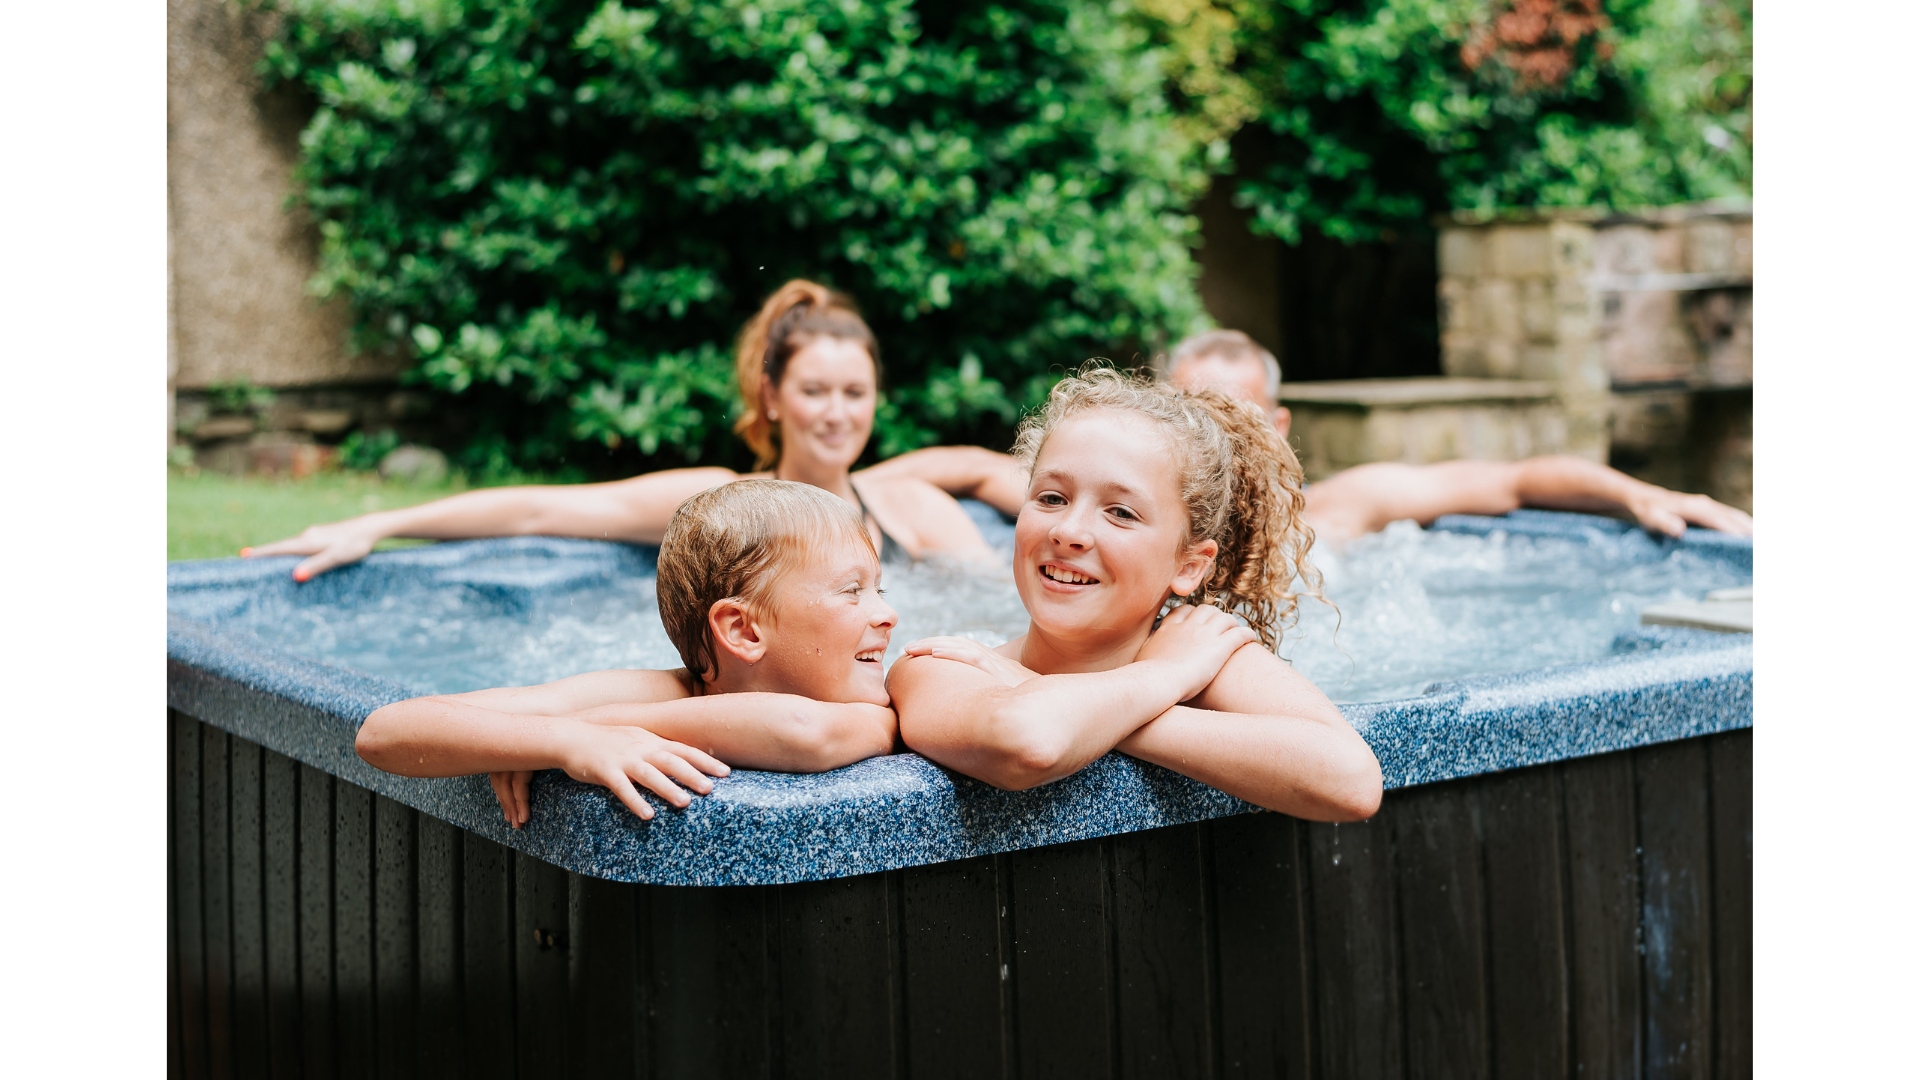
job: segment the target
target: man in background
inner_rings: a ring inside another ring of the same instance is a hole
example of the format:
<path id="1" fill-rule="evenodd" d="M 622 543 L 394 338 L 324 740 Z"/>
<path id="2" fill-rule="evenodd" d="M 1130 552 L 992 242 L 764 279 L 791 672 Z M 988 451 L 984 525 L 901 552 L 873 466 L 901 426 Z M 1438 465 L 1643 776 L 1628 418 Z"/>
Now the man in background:
<path id="1" fill-rule="evenodd" d="M 1458 461 L 1420 465 L 1381 461 L 1352 467 L 1307 487 L 1307 519 L 1319 538 L 1345 538 L 1376 531 L 1395 520 L 1410 519 L 1425 525 L 1445 514 L 1500 515 L 1521 507 L 1627 514 L 1651 532 L 1677 537 L 1691 524 L 1742 535 L 1752 534 L 1752 517 L 1703 495 L 1677 493 L 1633 478 L 1606 466 L 1569 456 L 1540 456 L 1516 462 Z M 1278 402 L 1282 374 L 1275 356 L 1238 330 L 1216 330 L 1180 341 L 1167 362 L 1166 375 L 1173 384 L 1190 389 L 1208 387 L 1257 404 L 1268 411 L 1283 438 L 1290 432 L 1291 412 Z"/>
<path id="2" fill-rule="evenodd" d="M 1742 535 L 1752 534 L 1752 517 L 1703 495 L 1677 493 L 1632 478 L 1609 467 L 1567 456 L 1543 456 L 1516 462 L 1458 461 L 1423 465 L 1383 462 L 1355 466 L 1306 487 L 1306 519 L 1319 538 L 1339 540 L 1377 531 L 1396 520 L 1410 519 L 1425 525 L 1445 514 L 1500 515 L 1522 507 L 1628 514 L 1650 532 L 1678 536 L 1691 524 Z M 1284 439 L 1290 431 L 1291 413 L 1278 402 L 1282 374 L 1275 356 L 1238 330 L 1217 330 L 1189 337 L 1178 344 L 1167 362 L 1166 375 L 1173 384 L 1192 389 L 1210 387 L 1265 408 Z M 957 495 L 969 495 L 1014 515 L 1026 499 L 1025 481 L 1011 457 L 978 447 L 958 446 L 921 449 L 883 462 L 870 472 L 917 476 Z"/>

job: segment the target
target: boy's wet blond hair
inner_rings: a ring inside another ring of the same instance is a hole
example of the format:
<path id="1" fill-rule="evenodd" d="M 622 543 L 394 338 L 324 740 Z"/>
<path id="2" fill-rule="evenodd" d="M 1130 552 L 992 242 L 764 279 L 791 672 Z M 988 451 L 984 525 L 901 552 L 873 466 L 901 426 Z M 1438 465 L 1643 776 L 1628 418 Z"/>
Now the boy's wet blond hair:
<path id="1" fill-rule="evenodd" d="M 1022 421 L 1014 452 L 1030 470 L 1052 431 L 1069 418 L 1100 410 L 1130 411 L 1157 421 L 1169 434 L 1182 499 L 1188 511 L 1187 543 L 1213 539 L 1219 547 L 1210 575 L 1192 594 L 1169 603 L 1211 604 L 1242 617 L 1268 648 L 1277 647 L 1284 629 L 1297 619 L 1297 582 L 1308 595 L 1321 598 L 1321 576 L 1307 558 L 1314 534 L 1304 521 L 1303 473 L 1294 453 L 1259 407 L 1212 390 L 1186 391 L 1144 375 L 1090 366 L 1056 384 L 1043 407 Z"/>
<path id="2" fill-rule="evenodd" d="M 777 578 L 798 560 L 840 542 L 857 542 L 873 553 L 872 540 L 858 511 L 841 499 L 812 485 L 771 479 L 748 479 L 731 482 L 693 496 L 676 510 L 662 539 L 657 564 L 656 591 L 661 619 L 688 672 L 703 682 L 719 673 L 708 616 L 715 602 L 733 599 L 752 607 L 764 603 Z"/>

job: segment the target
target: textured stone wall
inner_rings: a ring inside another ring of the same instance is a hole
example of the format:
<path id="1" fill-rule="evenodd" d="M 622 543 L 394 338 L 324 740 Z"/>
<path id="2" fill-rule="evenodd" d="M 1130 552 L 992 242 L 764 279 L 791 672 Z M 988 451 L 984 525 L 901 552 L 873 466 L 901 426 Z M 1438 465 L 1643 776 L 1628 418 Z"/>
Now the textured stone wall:
<path id="1" fill-rule="evenodd" d="M 1567 414 L 1566 452 L 1601 461 L 1607 459 L 1609 381 L 1597 334 L 1593 287 L 1594 232 L 1591 221 L 1568 215 L 1480 224 L 1456 223 L 1444 229 L 1439 243 L 1441 366 L 1448 376 L 1534 380 L 1553 384 Z"/>
<path id="2" fill-rule="evenodd" d="M 305 114 L 291 95 L 263 93 L 255 67 L 261 55 L 262 19 L 227 0 L 168 0 L 168 151 L 171 294 L 169 361 L 172 386 L 184 389 L 243 379 L 257 385 L 278 387 L 389 380 L 404 362 L 394 356 L 352 355 L 347 344 L 348 314 L 342 304 L 320 305 L 304 288 L 315 267 L 317 236 L 310 223 L 284 206 Z"/>

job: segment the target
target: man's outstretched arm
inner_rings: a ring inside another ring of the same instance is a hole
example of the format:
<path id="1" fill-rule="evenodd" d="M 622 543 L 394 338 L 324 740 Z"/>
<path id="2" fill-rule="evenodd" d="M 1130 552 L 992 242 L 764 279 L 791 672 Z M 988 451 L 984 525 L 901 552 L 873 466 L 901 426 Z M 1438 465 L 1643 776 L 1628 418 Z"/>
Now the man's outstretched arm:
<path id="1" fill-rule="evenodd" d="M 1678 536 L 1690 524 L 1743 535 L 1753 533 L 1751 516 L 1702 495 L 1677 493 L 1633 478 L 1608 467 L 1578 458 L 1554 455 L 1517 462 L 1458 461 L 1427 465 L 1376 463 L 1351 468 L 1307 489 L 1308 522 L 1325 538 L 1349 537 L 1379 530 L 1392 521 L 1410 518 L 1426 525 L 1444 514 L 1502 514 L 1523 507 L 1629 514 L 1649 531 Z"/>

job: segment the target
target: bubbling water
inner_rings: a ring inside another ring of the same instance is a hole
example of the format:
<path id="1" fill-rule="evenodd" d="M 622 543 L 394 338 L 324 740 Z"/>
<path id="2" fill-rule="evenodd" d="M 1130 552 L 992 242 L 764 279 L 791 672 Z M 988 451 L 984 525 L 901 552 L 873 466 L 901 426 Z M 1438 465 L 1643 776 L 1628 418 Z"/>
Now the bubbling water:
<path id="1" fill-rule="evenodd" d="M 1299 625 L 1286 633 L 1279 653 L 1340 703 L 1414 696 L 1436 681 L 1604 658 L 1646 604 L 1697 597 L 1709 589 L 1749 583 L 1750 578 L 1724 562 L 1678 547 L 1651 556 L 1644 536 L 1573 538 L 1429 531 L 1401 522 L 1376 535 L 1314 552 L 1335 609 L 1303 598 Z M 424 693 L 531 684 L 604 668 L 678 668 L 680 661 L 660 624 L 651 578 L 634 576 L 537 591 L 506 605 L 470 588 L 419 586 L 337 602 L 286 601 L 251 605 L 228 623 L 294 653 L 394 680 Z M 883 585 L 901 617 L 886 657 L 890 663 L 912 639 L 938 634 L 961 635 L 994 646 L 1026 630 L 1026 620 L 1008 569 L 930 563 L 886 567 Z"/>

